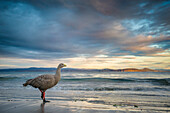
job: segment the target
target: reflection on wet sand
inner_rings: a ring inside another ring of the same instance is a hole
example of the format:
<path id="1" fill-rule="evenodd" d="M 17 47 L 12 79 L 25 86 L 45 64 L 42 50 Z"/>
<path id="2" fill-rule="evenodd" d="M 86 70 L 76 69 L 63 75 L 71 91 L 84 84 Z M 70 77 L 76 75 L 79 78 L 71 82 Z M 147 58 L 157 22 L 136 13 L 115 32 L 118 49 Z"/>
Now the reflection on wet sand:
<path id="1" fill-rule="evenodd" d="M 42 104 L 41 102 L 40 109 L 40 113 L 45 113 L 44 110 L 45 102 L 43 102 Z"/>

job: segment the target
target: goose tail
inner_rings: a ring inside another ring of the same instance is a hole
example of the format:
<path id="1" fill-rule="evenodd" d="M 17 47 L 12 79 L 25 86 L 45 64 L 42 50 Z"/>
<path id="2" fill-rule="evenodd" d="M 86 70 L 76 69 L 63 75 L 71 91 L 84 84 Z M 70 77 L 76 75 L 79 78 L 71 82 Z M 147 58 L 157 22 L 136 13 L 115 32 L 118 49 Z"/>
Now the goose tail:
<path id="1" fill-rule="evenodd" d="M 32 79 L 30 79 L 26 81 L 23 85 L 25 87 L 31 83 Z"/>

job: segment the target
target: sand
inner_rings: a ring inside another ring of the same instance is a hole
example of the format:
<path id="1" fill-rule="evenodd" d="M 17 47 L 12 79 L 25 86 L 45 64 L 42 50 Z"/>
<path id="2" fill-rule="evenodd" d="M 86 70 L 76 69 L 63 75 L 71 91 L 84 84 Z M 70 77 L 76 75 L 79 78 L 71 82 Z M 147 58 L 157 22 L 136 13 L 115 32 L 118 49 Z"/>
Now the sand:
<path id="1" fill-rule="evenodd" d="M 119 113 L 123 113 L 130 112 L 128 109 L 117 108 L 112 106 L 97 104 L 88 104 L 87 102 L 79 101 L 68 101 L 54 100 L 49 103 L 44 103 L 40 100 L 24 100 L 16 99 L 18 100 L 2 101 L 0 103 L 0 112 L 3 113 L 114 113 L 112 112 Z M 136 112 L 138 111 L 139 113 L 140 110 L 135 109 L 132 111 L 131 109 L 131 112 Z"/>
<path id="2" fill-rule="evenodd" d="M 38 90 L 23 88 L 25 89 L 20 90 L 8 89 L 0 90 L 0 113 L 154 113 L 160 113 L 165 112 L 165 113 L 170 111 L 170 108 L 166 107 L 160 103 L 158 106 L 155 104 L 150 105 L 146 103 L 142 104 L 134 103 L 130 103 L 126 101 L 129 99 L 125 99 L 127 100 L 123 102 L 120 101 L 122 97 L 119 97 L 115 95 L 114 102 L 115 103 L 105 103 L 105 102 L 101 100 L 106 98 L 100 98 L 100 99 L 96 96 L 95 95 L 95 91 L 93 96 L 80 92 L 60 91 L 53 91 L 49 90 L 46 95 L 46 99 L 50 101 L 49 103 L 43 103 L 40 97 L 40 93 Z M 167 103 L 168 105 L 168 99 L 167 102 L 163 103 L 163 104 Z"/>

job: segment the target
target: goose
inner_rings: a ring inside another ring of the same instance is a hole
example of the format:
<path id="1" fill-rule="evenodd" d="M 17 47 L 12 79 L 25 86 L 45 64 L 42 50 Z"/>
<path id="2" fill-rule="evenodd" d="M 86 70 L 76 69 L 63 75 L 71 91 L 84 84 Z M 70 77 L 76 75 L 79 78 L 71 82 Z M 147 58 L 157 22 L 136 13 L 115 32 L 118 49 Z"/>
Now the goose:
<path id="1" fill-rule="evenodd" d="M 33 79 L 30 79 L 26 81 L 23 85 L 25 87 L 28 85 L 33 86 L 31 87 L 37 88 L 39 89 L 41 93 L 41 97 L 44 103 L 45 102 L 51 102 L 46 100 L 45 99 L 45 91 L 50 88 L 54 87 L 59 81 L 61 77 L 61 68 L 66 67 L 66 65 L 62 63 L 60 63 L 57 68 L 55 75 L 48 74 L 42 75 L 39 76 Z"/>

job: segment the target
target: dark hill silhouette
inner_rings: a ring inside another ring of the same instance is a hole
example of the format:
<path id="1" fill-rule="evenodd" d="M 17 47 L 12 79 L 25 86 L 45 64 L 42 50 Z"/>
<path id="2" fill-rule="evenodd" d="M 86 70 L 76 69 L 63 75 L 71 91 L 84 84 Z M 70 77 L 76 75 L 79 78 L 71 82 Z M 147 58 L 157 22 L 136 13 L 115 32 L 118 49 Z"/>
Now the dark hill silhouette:
<path id="1" fill-rule="evenodd" d="M 97 72 L 168 72 L 170 71 L 159 70 L 155 70 L 147 68 L 140 69 L 134 68 L 117 69 L 83 69 L 69 68 L 65 68 L 61 70 L 64 72 L 82 72 L 84 71 L 88 72 L 86 71 Z M 31 67 L 29 68 L 24 68 L 8 69 L 0 69 L 0 72 L 7 72 L 11 71 L 22 72 L 35 72 L 39 71 L 46 72 L 52 72 L 56 71 L 56 68 L 41 68 Z"/>

